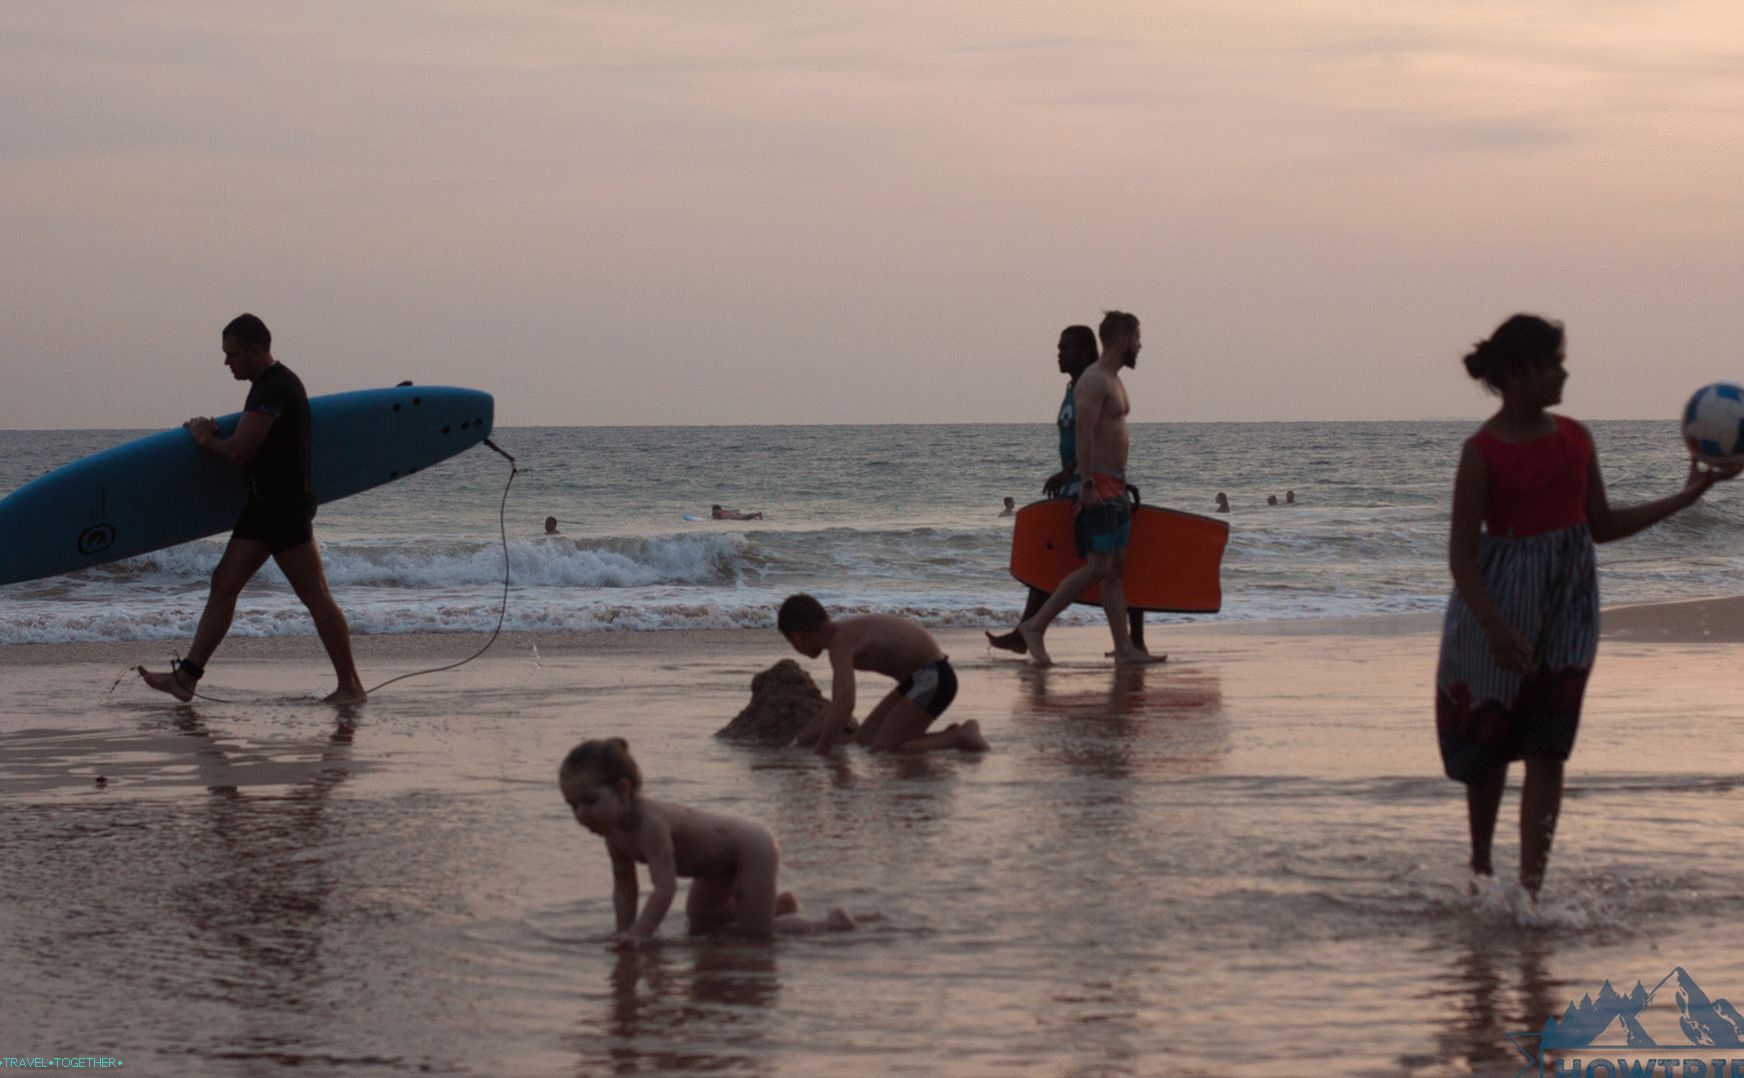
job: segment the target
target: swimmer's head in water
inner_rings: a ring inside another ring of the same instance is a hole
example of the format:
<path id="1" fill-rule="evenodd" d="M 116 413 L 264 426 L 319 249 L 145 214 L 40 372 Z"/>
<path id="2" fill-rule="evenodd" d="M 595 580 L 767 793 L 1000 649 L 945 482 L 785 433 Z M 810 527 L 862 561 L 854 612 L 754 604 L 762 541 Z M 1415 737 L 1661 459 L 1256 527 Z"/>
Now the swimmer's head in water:
<path id="1" fill-rule="evenodd" d="M 556 533 L 558 523 L 555 517 L 548 517 L 544 520 L 544 529 L 547 534 Z"/>
<path id="2" fill-rule="evenodd" d="M 794 648 L 809 657 L 816 658 L 825 647 L 824 632 L 830 621 L 828 613 L 816 599 L 808 594 L 800 593 L 791 596 L 784 601 L 778 612 L 778 629 Z"/>
<path id="3" fill-rule="evenodd" d="M 1005 496 L 1003 500 L 1004 506 L 1009 509 L 1015 506 L 1014 498 L 1010 496 Z"/>
<path id="4" fill-rule="evenodd" d="M 564 797 L 579 823 L 598 833 L 617 822 L 630 807 L 641 788 L 641 774 L 623 738 L 586 741 L 575 748 L 566 756 L 559 769 L 559 784 Z"/>

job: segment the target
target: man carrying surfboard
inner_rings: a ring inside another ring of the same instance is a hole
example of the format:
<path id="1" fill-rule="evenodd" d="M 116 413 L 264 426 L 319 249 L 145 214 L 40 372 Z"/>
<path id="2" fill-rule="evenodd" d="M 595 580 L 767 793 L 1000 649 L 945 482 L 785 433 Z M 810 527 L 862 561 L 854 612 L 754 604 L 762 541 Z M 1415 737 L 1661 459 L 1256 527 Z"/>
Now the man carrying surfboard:
<path id="1" fill-rule="evenodd" d="M 137 668 L 148 685 L 184 701 L 192 699 L 206 664 L 229 630 L 239 593 L 269 558 L 275 561 L 308 611 L 337 674 L 338 686 L 327 702 L 361 703 L 366 695 L 352 656 L 348 623 L 331 595 L 311 529 L 317 501 L 310 483 L 310 414 L 308 398 L 300 379 L 271 356 L 271 333 L 256 315 L 242 314 L 228 324 L 220 336 L 226 364 L 236 379 L 252 383 L 241 419 L 231 436 L 223 438 L 212 418 L 195 417 L 183 424 L 197 446 L 242 469 L 249 496 L 213 576 L 209 596 L 187 656 L 165 674 Z"/>
<path id="2" fill-rule="evenodd" d="M 1130 536 L 1131 506 L 1127 499 L 1125 470 L 1129 447 L 1127 419 L 1131 403 L 1118 374 L 1122 368 L 1134 368 L 1141 344 L 1138 318 L 1130 313 L 1108 310 L 1098 329 L 1103 354 L 1080 377 L 1075 386 L 1076 442 L 1079 510 L 1074 529 L 1075 544 L 1087 563 L 1067 576 L 1035 615 L 1019 623 L 1018 631 L 1035 665 L 1052 665 L 1043 644 L 1044 632 L 1058 614 L 1093 585 L 1098 585 L 1114 643 L 1114 658 L 1117 663 L 1161 662 L 1167 656 L 1152 656 L 1136 646 L 1130 635 L 1122 579 L 1125 550 Z"/>

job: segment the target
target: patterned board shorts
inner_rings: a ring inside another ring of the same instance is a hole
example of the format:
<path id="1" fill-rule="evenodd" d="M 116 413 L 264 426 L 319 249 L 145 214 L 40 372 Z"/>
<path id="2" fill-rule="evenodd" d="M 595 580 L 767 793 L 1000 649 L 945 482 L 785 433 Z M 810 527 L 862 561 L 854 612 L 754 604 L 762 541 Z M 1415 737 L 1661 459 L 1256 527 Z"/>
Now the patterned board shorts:
<path id="1" fill-rule="evenodd" d="M 1085 557 L 1092 553 L 1110 554 L 1125 550 L 1129 542 L 1132 510 L 1127 497 L 1122 497 L 1105 500 L 1096 506 L 1080 511 L 1074 522 L 1074 542 L 1079 555 Z"/>

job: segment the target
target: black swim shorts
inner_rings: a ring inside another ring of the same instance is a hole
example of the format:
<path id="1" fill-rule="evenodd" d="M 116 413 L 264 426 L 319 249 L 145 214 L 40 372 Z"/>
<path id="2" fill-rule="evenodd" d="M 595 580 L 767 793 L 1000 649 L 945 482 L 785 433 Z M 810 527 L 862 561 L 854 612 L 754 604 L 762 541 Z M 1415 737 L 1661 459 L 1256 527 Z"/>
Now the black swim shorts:
<path id="1" fill-rule="evenodd" d="M 934 718 L 940 717 L 953 701 L 957 691 L 957 678 L 947 657 L 920 667 L 898 683 L 897 690 L 905 697 L 919 706 Z"/>
<path id="2" fill-rule="evenodd" d="M 312 503 L 297 501 L 274 503 L 251 497 L 247 502 L 233 529 L 232 538 L 266 543 L 270 554 L 275 555 L 313 540 L 312 521 L 316 509 Z"/>

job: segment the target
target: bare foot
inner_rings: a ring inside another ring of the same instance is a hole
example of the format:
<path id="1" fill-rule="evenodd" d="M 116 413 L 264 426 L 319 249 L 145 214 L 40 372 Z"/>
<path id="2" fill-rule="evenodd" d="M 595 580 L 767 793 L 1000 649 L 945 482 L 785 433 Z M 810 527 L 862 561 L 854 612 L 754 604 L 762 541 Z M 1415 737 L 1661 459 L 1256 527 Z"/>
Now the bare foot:
<path id="1" fill-rule="evenodd" d="M 1043 633 L 1032 628 L 1028 622 L 1022 622 L 1018 627 L 1017 631 L 1026 646 L 1032 664 L 1038 666 L 1049 666 L 1054 663 L 1043 645 Z"/>
<path id="2" fill-rule="evenodd" d="M 857 925 L 849 914 L 843 908 L 833 908 L 826 921 L 826 926 L 831 930 L 843 931 L 856 929 Z"/>
<path id="3" fill-rule="evenodd" d="M 147 685 L 155 690 L 169 694 L 179 701 L 188 702 L 194 698 L 194 688 L 197 683 L 188 679 L 179 668 L 163 673 L 154 673 L 141 665 L 135 668 Z"/>
<path id="4" fill-rule="evenodd" d="M 790 892 L 784 891 L 777 894 L 774 910 L 777 916 L 798 913 L 799 908 L 796 897 Z"/>
<path id="5" fill-rule="evenodd" d="M 1141 644 L 1135 642 L 1134 645 L 1135 650 L 1144 654 L 1149 655 L 1148 648 Z M 1104 652 L 1104 658 L 1113 658 L 1117 656 L 1117 651 L 1113 650 Z M 1166 655 L 1162 656 L 1166 660 Z"/>
<path id="6" fill-rule="evenodd" d="M 997 636 L 989 631 L 985 633 L 991 647 L 1014 652 L 1021 655 L 1027 653 L 1028 647 L 1019 630 L 1014 630 Z"/>
<path id="7" fill-rule="evenodd" d="M 366 690 L 360 685 L 341 688 L 323 698 L 322 702 L 329 704 L 362 704 L 367 700 Z"/>
<path id="8" fill-rule="evenodd" d="M 1161 663 L 1166 661 L 1167 655 L 1152 655 L 1146 652 L 1137 650 L 1124 653 L 1110 653 L 1113 657 L 1116 665 L 1132 665 Z"/>
<path id="9" fill-rule="evenodd" d="M 981 752 L 989 751 L 990 746 L 982 734 L 978 720 L 967 720 L 958 727 L 959 739 L 958 748 L 964 751 Z"/>

